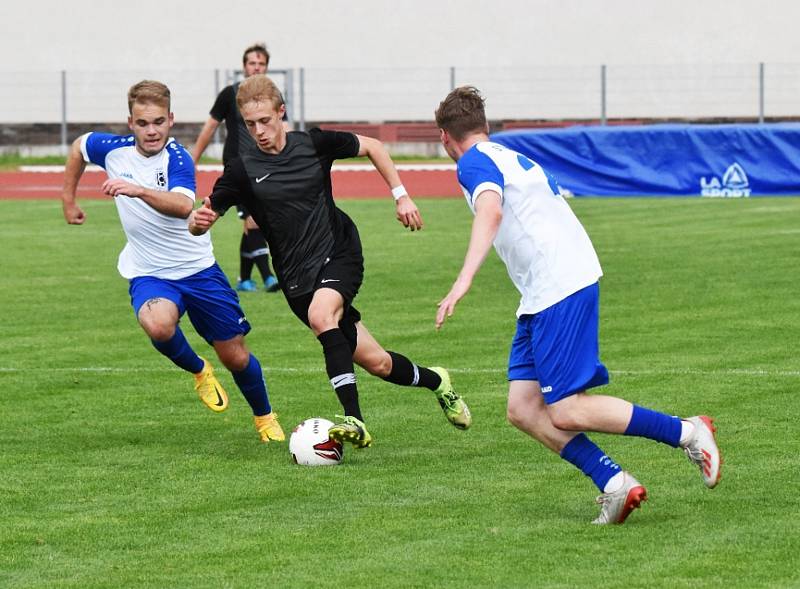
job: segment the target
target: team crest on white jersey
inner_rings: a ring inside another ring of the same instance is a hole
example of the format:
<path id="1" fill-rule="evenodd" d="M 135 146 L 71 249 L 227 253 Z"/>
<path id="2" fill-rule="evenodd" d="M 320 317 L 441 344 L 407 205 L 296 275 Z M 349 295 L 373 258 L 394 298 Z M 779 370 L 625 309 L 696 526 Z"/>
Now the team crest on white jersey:
<path id="1" fill-rule="evenodd" d="M 155 177 L 156 185 L 160 188 L 165 188 L 167 184 L 166 180 L 166 176 L 163 169 L 157 169 L 155 173 L 156 179 Z"/>

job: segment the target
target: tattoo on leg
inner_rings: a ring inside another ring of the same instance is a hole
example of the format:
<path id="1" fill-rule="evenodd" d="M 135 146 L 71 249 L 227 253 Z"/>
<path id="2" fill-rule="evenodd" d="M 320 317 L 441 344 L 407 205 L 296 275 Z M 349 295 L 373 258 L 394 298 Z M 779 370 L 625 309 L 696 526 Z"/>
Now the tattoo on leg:
<path id="1" fill-rule="evenodd" d="M 150 299 L 144 303 L 148 306 L 147 307 L 148 310 L 152 310 L 153 307 L 164 299 L 157 297 L 155 298 Z"/>

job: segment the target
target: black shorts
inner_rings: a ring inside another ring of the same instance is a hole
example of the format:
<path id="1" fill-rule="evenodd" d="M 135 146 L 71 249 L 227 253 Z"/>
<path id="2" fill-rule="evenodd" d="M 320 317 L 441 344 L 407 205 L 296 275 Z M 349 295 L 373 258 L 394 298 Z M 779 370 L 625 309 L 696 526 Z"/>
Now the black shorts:
<path id="1" fill-rule="evenodd" d="M 354 352 L 357 340 L 355 326 L 361 319 L 360 312 L 351 304 L 357 294 L 363 280 L 363 264 L 361 256 L 354 256 L 342 255 L 327 262 L 318 275 L 316 279 L 313 291 L 306 294 L 294 297 L 286 297 L 289 305 L 294 314 L 309 327 L 308 311 L 315 292 L 321 288 L 330 288 L 340 293 L 344 300 L 344 313 L 339 325 Z"/>
<path id="2" fill-rule="evenodd" d="M 243 220 L 247 218 L 250 214 L 248 210 L 242 205 L 236 205 L 237 212 L 239 219 Z"/>

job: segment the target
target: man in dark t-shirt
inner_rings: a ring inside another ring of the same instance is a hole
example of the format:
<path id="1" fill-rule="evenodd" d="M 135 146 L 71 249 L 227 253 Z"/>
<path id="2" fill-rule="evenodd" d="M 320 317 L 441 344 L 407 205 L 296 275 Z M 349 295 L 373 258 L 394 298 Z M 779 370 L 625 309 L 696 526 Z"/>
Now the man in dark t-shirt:
<path id="1" fill-rule="evenodd" d="M 224 88 L 217 97 L 211 109 L 210 116 L 197 138 L 192 154 L 193 160 L 197 163 L 208 145 L 220 122 L 225 121 L 226 137 L 223 149 L 223 163 L 226 163 L 239 155 L 243 150 L 254 147 L 254 141 L 247 131 L 236 104 L 236 94 L 239 84 L 238 82 Z M 274 292 L 279 289 L 279 283 L 270 271 L 269 260 L 269 249 L 263 234 L 246 209 L 238 206 L 239 215 L 243 222 L 243 232 L 240 242 L 240 272 L 236 287 L 240 291 L 254 291 L 259 290 L 252 278 L 252 269 L 255 264 L 258 268 L 267 291 Z M 266 73 L 270 56 L 264 44 L 256 44 L 244 50 L 243 57 L 243 68 L 245 77 Z"/>
<path id="2" fill-rule="evenodd" d="M 465 403 L 453 389 L 447 369 L 418 366 L 399 353 L 387 351 L 376 341 L 361 321 L 360 313 L 351 305 L 363 281 L 363 255 L 358 231 L 352 220 L 334 204 L 330 172 L 334 159 L 367 156 L 391 189 L 396 202 L 396 218 L 411 231 L 423 228 L 419 211 L 403 187 L 396 169 L 382 143 L 375 139 L 349 133 L 313 129 L 308 132 L 287 132 L 281 123 L 285 108 L 281 94 L 269 78 L 258 74 L 245 80 L 238 89 L 237 102 L 249 133 L 255 140 L 258 149 L 248 150 L 229 162 L 203 207 L 194 210 L 188 226 L 193 234 L 205 233 L 230 206 L 245 205 L 258 224 L 266 230 L 276 272 L 290 308 L 314 333 L 322 345 L 327 373 L 346 416 L 331 428 L 329 436 L 340 441 L 348 441 L 358 448 L 370 446 L 372 438 L 365 426 L 358 400 L 354 362 L 372 374 L 397 385 L 423 387 L 433 391 L 448 420 L 458 429 L 467 429 L 471 423 L 471 415 Z"/>

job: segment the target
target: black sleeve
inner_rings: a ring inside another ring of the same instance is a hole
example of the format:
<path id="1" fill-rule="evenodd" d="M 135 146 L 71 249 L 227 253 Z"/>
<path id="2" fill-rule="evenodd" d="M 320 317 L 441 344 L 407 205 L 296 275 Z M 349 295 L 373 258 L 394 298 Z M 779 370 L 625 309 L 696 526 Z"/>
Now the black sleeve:
<path id="1" fill-rule="evenodd" d="M 219 177 L 215 183 L 210 196 L 212 210 L 223 216 L 229 207 L 242 203 L 242 194 L 251 194 L 252 190 L 244 166 L 240 158 L 236 157 L 225 164 L 223 174 Z"/>
<path id="2" fill-rule="evenodd" d="M 318 128 L 312 128 L 308 133 L 318 154 L 333 159 L 341 159 L 357 157 L 360 147 L 359 140 L 355 134 L 347 132 L 322 130 Z"/>
<path id="3" fill-rule="evenodd" d="M 209 113 L 211 117 L 220 122 L 226 119 L 230 114 L 232 105 L 235 108 L 235 98 L 233 86 L 227 86 L 218 95 Z"/>

